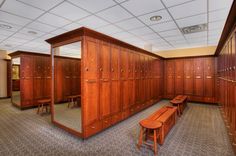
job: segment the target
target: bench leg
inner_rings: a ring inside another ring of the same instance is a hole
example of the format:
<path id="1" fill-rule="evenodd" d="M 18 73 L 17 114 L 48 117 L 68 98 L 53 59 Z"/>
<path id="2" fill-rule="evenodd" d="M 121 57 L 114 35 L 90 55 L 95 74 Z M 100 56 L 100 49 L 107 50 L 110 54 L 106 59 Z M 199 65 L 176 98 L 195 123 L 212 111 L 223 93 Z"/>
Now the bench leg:
<path id="1" fill-rule="evenodd" d="M 156 131 L 158 130 L 154 130 L 154 135 L 153 140 L 154 138 L 153 142 L 154 140 L 153 150 L 154 148 L 154 155 L 158 154 L 157 153 L 157 132 Z"/>
<path id="2" fill-rule="evenodd" d="M 40 104 L 38 104 L 37 114 L 39 114 L 40 108 Z"/>
<path id="3" fill-rule="evenodd" d="M 141 127 L 139 137 L 139 138 L 138 146 L 139 150 L 142 144 L 143 136 L 143 127 Z"/>

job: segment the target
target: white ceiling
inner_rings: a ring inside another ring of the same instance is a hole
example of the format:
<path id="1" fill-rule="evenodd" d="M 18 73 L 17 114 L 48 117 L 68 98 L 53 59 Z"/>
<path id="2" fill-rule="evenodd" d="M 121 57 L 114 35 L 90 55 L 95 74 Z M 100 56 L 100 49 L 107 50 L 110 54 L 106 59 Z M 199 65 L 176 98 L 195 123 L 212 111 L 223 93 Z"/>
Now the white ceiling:
<path id="1" fill-rule="evenodd" d="M 11 51 L 21 50 L 30 51 L 34 51 L 44 53 L 49 53 L 51 47 L 44 40 L 68 31 L 84 26 L 93 29 L 102 33 L 107 34 L 141 48 L 148 44 L 153 44 L 153 51 L 165 50 L 213 45 L 217 45 L 230 8 L 233 0 L 6 0 L 0 9 L 0 24 L 9 25 L 13 28 L 7 29 L 0 28 L 0 49 Z M 203 23 L 208 23 L 208 31 L 184 35 L 181 33 L 180 28 Z M 157 22 L 150 21 L 150 16 L 157 15 L 163 16 L 161 20 Z M 28 31 L 33 31 L 38 34 L 29 34 Z M 68 51 L 69 54 L 74 53 Z"/>

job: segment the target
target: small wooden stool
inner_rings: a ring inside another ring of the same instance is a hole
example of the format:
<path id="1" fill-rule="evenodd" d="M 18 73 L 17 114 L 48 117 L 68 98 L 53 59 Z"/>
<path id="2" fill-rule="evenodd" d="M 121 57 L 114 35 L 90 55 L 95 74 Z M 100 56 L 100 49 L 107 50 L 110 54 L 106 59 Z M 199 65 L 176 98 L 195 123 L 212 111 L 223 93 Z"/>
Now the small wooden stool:
<path id="1" fill-rule="evenodd" d="M 139 123 L 141 127 L 140 132 L 138 146 L 139 150 L 141 146 L 143 141 L 143 134 L 145 134 L 145 140 L 144 144 L 149 146 L 153 147 L 154 153 L 156 156 L 157 152 L 157 139 L 160 139 L 160 135 L 161 131 L 162 123 L 156 120 L 145 119 L 143 120 Z M 146 142 L 147 139 L 151 139 L 149 138 L 153 139 L 154 144 L 150 144 Z M 150 131 L 153 131 L 153 136 L 152 136 Z"/>
<path id="2" fill-rule="evenodd" d="M 72 95 L 67 97 L 68 99 L 68 108 L 70 108 L 70 104 L 74 105 L 72 106 L 74 107 L 76 103 L 76 100 L 78 104 L 78 98 L 82 97 L 80 96 L 82 95 Z"/>
<path id="3" fill-rule="evenodd" d="M 48 106 L 50 105 L 51 101 L 51 99 L 41 99 L 37 101 L 38 105 L 38 107 L 37 114 L 42 113 L 43 113 L 45 107 L 47 113 L 48 111 Z"/>

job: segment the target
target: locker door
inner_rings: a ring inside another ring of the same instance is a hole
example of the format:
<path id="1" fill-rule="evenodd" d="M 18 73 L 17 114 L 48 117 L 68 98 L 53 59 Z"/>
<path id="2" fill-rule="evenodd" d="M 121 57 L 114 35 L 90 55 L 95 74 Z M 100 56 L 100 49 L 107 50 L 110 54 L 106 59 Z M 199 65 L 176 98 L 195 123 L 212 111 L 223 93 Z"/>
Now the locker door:
<path id="1" fill-rule="evenodd" d="M 83 82 L 84 86 L 83 92 L 84 91 L 84 101 L 83 99 L 84 105 L 84 123 L 86 126 L 98 120 L 99 120 L 99 86 L 98 67 L 98 43 L 93 39 L 89 38 L 85 38 L 85 47 L 83 56 L 85 61 L 84 64 L 84 78 Z"/>
<path id="2" fill-rule="evenodd" d="M 183 93 L 183 86 L 184 86 L 183 82 L 183 78 L 184 70 L 183 72 L 184 66 L 183 62 L 184 63 L 182 59 L 177 59 L 175 62 L 175 95 L 182 95 Z"/>
<path id="3" fill-rule="evenodd" d="M 203 81 L 204 83 L 203 79 L 204 81 L 203 76 L 203 70 L 204 72 L 203 66 L 203 62 L 202 58 L 195 58 L 194 61 L 194 94 L 195 96 L 199 96 L 202 97 L 203 95 L 204 88 L 203 85 L 204 84 Z"/>
<path id="4" fill-rule="evenodd" d="M 168 98 L 172 98 L 174 95 L 174 61 L 170 60 L 169 60 L 167 61 L 166 62 L 166 67 L 165 76 L 165 80 L 166 84 L 165 82 L 166 87 L 164 88 L 166 88 L 165 93 L 167 97 Z"/>
<path id="5" fill-rule="evenodd" d="M 43 57 L 41 56 L 34 56 L 34 73 L 33 82 L 34 86 L 33 90 L 34 88 L 34 94 L 33 92 L 34 96 L 35 103 L 37 106 L 37 100 L 41 99 L 42 98 L 43 98 L 44 78 L 44 74 L 43 76 L 44 71 L 43 66 Z"/>
<path id="6" fill-rule="evenodd" d="M 120 94 L 120 88 L 119 75 L 119 71 L 120 51 L 119 47 L 113 46 L 112 45 L 111 54 L 111 100 L 111 112 L 112 114 L 117 113 L 121 111 Z"/>
<path id="7" fill-rule="evenodd" d="M 185 60 L 184 61 L 184 93 L 187 95 L 193 95 L 193 60 L 191 59 L 187 59 Z"/>
<path id="8" fill-rule="evenodd" d="M 110 115 L 111 110 L 110 103 L 110 49 L 110 44 L 105 43 L 101 43 L 100 45 L 99 60 L 100 66 L 99 70 L 100 74 L 100 90 L 99 94 L 100 104 L 100 116 L 103 118 Z"/>
<path id="9" fill-rule="evenodd" d="M 205 58 L 204 61 L 204 84 L 205 82 L 204 87 L 204 96 L 208 98 L 212 98 L 214 95 L 214 59 L 212 58 Z"/>

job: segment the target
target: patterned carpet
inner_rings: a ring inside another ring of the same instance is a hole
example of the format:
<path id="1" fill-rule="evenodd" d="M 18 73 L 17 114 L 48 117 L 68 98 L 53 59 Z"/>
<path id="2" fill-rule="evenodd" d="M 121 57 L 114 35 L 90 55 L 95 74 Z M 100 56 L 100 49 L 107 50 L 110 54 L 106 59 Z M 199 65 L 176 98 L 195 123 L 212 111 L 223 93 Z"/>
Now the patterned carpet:
<path id="1" fill-rule="evenodd" d="M 11 105 L 10 104 L 10 100 L 0 100 L 0 156 L 26 156 L 30 155 L 45 156 L 60 156 L 64 155 L 77 156 L 90 155 L 94 156 L 99 155 L 108 156 L 106 155 L 117 156 L 129 156 L 138 155 L 142 156 L 153 155 L 153 152 L 147 148 L 143 148 L 139 151 L 136 147 L 139 129 L 138 125 L 138 121 L 149 115 L 157 109 L 168 104 L 168 101 L 162 101 L 155 105 L 110 128 L 87 140 L 83 140 L 73 136 L 62 130 L 54 126 L 50 122 L 50 116 L 48 115 L 41 116 L 36 114 L 36 109 L 27 110 L 21 111 Z M 233 151 L 228 138 L 218 107 L 207 105 L 189 103 L 184 115 L 180 118 L 175 126 L 170 132 L 163 146 L 159 147 L 158 156 L 233 156 Z"/>

